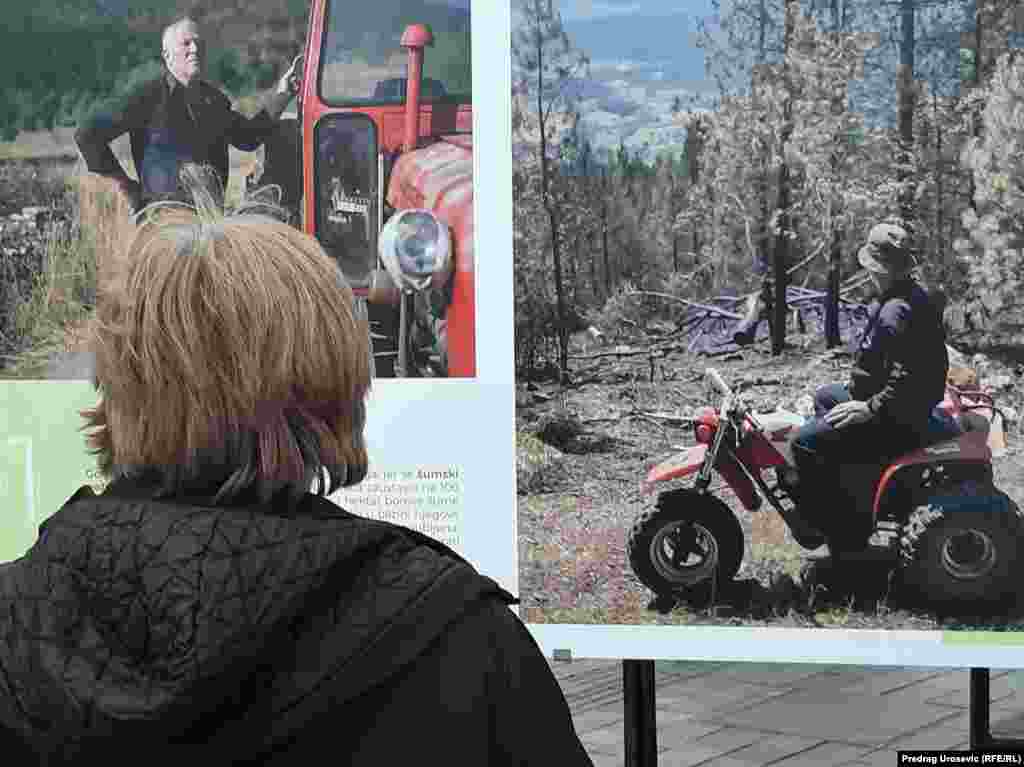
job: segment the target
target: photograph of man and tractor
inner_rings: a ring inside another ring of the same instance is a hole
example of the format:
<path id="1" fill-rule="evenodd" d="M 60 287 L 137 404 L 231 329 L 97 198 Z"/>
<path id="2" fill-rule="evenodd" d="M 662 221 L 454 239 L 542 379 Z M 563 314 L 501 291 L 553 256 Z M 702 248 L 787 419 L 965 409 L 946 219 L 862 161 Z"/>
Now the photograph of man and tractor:
<path id="1" fill-rule="evenodd" d="M 1024 456 L 1018 443 L 1024 394 L 1024 175 L 1020 105 L 1024 103 L 1024 14 L 1010 1 L 877 3 L 869 0 L 694 2 L 669 10 L 658 3 L 586 5 L 556 0 L 516 0 L 513 4 L 513 76 L 519 566 L 525 620 L 538 623 L 722 625 L 910 629 L 975 626 L 1024 628 Z"/>
<path id="2" fill-rule="evenodd" d="M 126 0 L 83 4 L 74 20 L 63 4 L 45 2 L 19 8 L 4 34 L 12 45 L 47 50 L 66 39 L 85 39 L 97 53 L 84 62 L 70 58 L 41 65 L 36 55 L 22 58 L 3 89 L 6 144 L 1 158 L 11 195 L 3 232 L 12 280 L 1 312 L 5 378 L 89 378 L 90 368 L 85 346 L 92 309 L 116 270 L 117 245 L 131 235 L 134 213 L 159 200 L 180 198 L 179 168 L 188 162 L 206 166 L 217 174 L 229 207 L 243 194 L 267 194 L 290 214 L 292 223 L 317 238 L 335 259 L 369 320 L 377 378 L 476 377 L 471 44 L 469 0 L 387 0 L 358 8 L 339 0 L 271 0 L 241 4 L 231 0 L 172 3 Z"/>

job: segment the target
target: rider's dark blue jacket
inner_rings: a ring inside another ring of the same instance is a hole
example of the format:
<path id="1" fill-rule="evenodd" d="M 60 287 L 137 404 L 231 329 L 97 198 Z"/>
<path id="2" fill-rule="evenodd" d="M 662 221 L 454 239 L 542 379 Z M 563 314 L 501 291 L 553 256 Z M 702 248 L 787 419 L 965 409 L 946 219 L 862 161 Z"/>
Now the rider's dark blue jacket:
<path id="1" fill-rule="evenodd" d="M 130 136 L 131 154 L 142 190 L 143 202 L 178 197 L 178 171 L 183 163 L 192 162 L 212 166 L 219 176 L 223 189 L 227 185 L 229 169 L 228 145 L 247 151 L 255 150 L 270 137 L 276 124 L 273 114 L 280 114 L 290 95 L 270 94 L 264 107 L 252 117 L 247 117 L 232 108 L 231 101 L 211 84 L 201 81 L 191 88 L 184 87 L 166 70 L 162 76 L 144 83 L 134 89 L 110 110 L 94 115 L 77 128 L 75 139 L 89 171 L 105 175 L 119 175 L 124 172 L 108 144 L 127 132 Z"/>
<path id="2" fill-rule="evenodd" d="M 940 312 L 925 290 L 914 279 L 907 279 L 895 284 L 870 306 L 868 324 L 857 349 L 849 387 L 851 397 L 856 400 L 867 401 L 871 410 L 887 421 L 916 427 L 925 422 L 935 406 L 943 400 L 949 363 L 944 329 Z"/>

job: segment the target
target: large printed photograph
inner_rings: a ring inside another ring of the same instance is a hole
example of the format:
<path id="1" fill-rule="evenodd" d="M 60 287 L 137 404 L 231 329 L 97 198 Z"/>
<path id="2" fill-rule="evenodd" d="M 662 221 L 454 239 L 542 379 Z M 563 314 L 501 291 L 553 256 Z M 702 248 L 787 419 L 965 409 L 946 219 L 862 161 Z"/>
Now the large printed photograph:
<path id="1" fill-rule="evenodd" d="M 0 244 L 4 271 L 0 311 L 0 378 L 89 380 L 93 363 L 87 349 L 96 303 L 117 273 L 116 255 L 137 224 L 132 214 L 152 202 L 171 196 L 181 161 L 215 166 L 229 208 L 244 194 L 268 188 L 298 228 L 316 237 L 335 261 L 370 323 L 376 378 L 476 378 L 476 366 L 471 45 L 469 0 L 391 0 L 354 6 L 341 0 L 268 0 L 256 3 L 126 0 L 110 7 L 83 2 L 72 17 L 63 3 L 25 3 L 12 10 L 0 35 L 10 58 L 0 84 Z M 164 80 L 174 95 L 171 69 L 178 55 L 203 83 L 201 104 L 188 101 L 188 124 L 176 124 L 174 113 L 149 99 Z M 210 107 L 224 100 L 223 114 Z"/>
<path id="2" fill-rule="evenodd" d="M 555 0 L 512 0 L 512 75 L 517 481 L 521 614 L 529 624 L 725 626 L 825 629 L 1020 630 L 1024 625 L 1024 457 L 1021 445 L 1024 398 L 1024 172 L 1020 113 L 1024 98 L 1024 14 L 1009 0 L 880 3 L 875 0 L 690 0 L 681 3 Z"/>

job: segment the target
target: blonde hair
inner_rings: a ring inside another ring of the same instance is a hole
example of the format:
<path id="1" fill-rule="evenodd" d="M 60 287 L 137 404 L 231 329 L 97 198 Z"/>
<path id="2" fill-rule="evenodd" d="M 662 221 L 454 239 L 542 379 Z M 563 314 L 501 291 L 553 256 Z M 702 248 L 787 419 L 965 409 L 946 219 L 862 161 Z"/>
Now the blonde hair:
<path id="1" fill-rule="evenodd" d="M 284 212 L 263 193 L 243 202 L 235 212 L 224 214 L 214 171 L 186 166 L 181 178 L 196 203 L 160 202 L 143 210 L 143 221 L 128 245 L 116 283 L 98 305 L 94 343 L 96 359 L 95 386 L 102 396 L 96 407 L 81 413 L 92 430 L 87 439 L 101 471 L 109 478 L 154 477 L 163 495 L 209 490 L 214 502 L 225 502 L 252 490 L 264 501 L 284 486 L 297 495 L 311 489 L 321 494 L 360 482 L 368 470 L 364 438 L 365 402 L 371 376 L 368 326 L 354 312 L 353 295 L 336 265 L 314 238 L 277 219 Z"/>

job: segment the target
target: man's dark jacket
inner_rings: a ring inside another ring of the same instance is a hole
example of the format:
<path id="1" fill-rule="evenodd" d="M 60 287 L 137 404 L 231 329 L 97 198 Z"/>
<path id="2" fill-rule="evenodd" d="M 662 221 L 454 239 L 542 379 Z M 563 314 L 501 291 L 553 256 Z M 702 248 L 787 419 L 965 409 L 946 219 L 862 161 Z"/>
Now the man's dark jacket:
<path id="1" fill-rule="evenodd" d="M 187 89 L 166 71 L 162 76 L 144 83 L 134 89 L 110 111 L 97 114 L 81 125 L 75 133 L 75 139 L 89 171 L 105 175 L 119 175 L 124 172 L 108 144 L 125 133 L 129 133 L 132 157 L 145 201 L 178 197 L 178 171 L 183 163 L 192 162 L 212 166 L 219 176 L 223 189 L 227 185 L 229 170 L 229 144 L 246 151 L 254 151 L 271 136 L 276 124 L 267 109 L 278 114 L 283 104 L 273 102 L 290 100 L 290 95 L 269 94 L 266 99 L 266 106 L 249 119 L 233 109 L 228 98 L 213 86 L 200 80 Z"/>
<path id="2" fill-rule="evenodd" d="M 5 764 L 76 765 L 305 765 L 323 762 L 341 765 L 592 765 L 575 732 L 566 700 L 534 639 L 507 606 L 516 600 L 442 544 L 412 530 L 351 515 L 325 499 L 307 494 L 298 505 L 280 502 L 214 507 L 182 501 L 156 501 L 140 486 L 118 481 L 98 497 L 85 487 L 40 527 L 40 537 L 23 558 L 0 566 L 0 750 Z"/>
<path id="3" fill-rule="evenodd" d="M 886 422 L 919 428 L 926 422 L 933 409 L 944 397 L 948 366 L 948 356 L 941 314 L 924 289 L 911 278 L 895 284 L 870 307 L 868 324 L 856 353 L 849 388 L 852 399 L 868 402 L 869 408 Z"/>

